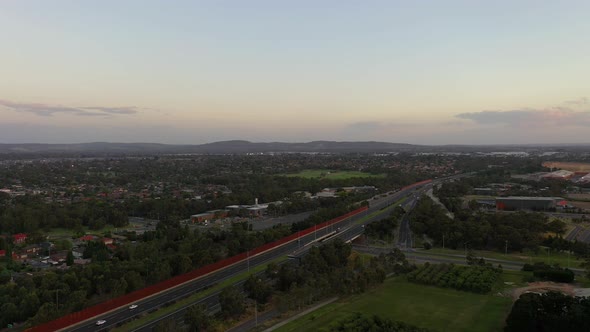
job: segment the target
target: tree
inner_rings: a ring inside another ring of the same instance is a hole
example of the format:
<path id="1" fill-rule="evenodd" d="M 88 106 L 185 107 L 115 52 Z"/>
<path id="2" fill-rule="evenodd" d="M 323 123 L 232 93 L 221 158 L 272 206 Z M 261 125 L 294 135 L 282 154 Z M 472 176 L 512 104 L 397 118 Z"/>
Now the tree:
<path id="1" fill-rule="evenodd" d="M 211 318 L 208 314 L 205 305 L 194 305 L 189 307 L 186 312 L 184 316 L 185 323 L 189 326 L 189 330 L 197 332 L 206 330 L 210 327 L 212 322 Z"/>
<path id="2" fill-rule="evenodd" d="M 73 254 L 71 250 L 69 250 L 66 258 L 66 262 L 67 266 L 70 266 L 74 264 L 74 258 Z"/>
<path id="3" fill-rule="evenodd" d="M 242 314 L 245 310 L 244 301 L 244 297 L 242 293 L 237 290 L 233 285 L 222 290 L 219 296 L 219 300 L 221 308 L 221 314 L 226 318 L 234 317 Z"/>
<path id="4" fill-rule="evenodd" d="M 179 331 L 179 327 L 174 317 L 173 317 L 161 321 L 156 324 L 154 328 L 154 332 L 175 332 Z"/>
<path id="5" fill-rule="evenodd" d="M 272 293 L 272 289 L 269 284 L 261 279 L 257 276 L 251 275 L 244 284 L 244 288 L 250 298 L 255 300 L 260 304 L 265 304 L 269 298 Z"/>

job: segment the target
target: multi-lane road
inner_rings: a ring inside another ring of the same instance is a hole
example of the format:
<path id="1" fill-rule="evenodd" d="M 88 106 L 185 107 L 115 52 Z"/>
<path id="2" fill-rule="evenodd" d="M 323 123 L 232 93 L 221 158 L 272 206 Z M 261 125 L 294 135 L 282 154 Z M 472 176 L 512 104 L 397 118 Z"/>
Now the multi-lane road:
<path id="1" fill-rule="evenodd" d="M 349 240 L 363 233 L 365 224 L 383 218 L 379 214 L 360 223 L 360 220 L 370 214 L 388 206 L 413 193 L 415 189 L 411 188 L 387 195 L 370 201 L 370 206 L 368 210 L 328 227 L 323 228 L 285 244 L 221 269 L 177 287 L 170 289 L 136 302 L 137 308 L 131 310 L 126 307 L 122 307 L 66 329 L 63 331 L 88 331 L 107 330 L 128 321 L 141 314 L 154 311 L 166 304 L 171 303 L 205 289 L 254 267 L 268 262 L 282 256 L 287 255 L 299 250 L 307 244 L 340 228 L 339 232 L 335 236 L 345 240 Z M 216 296 L 210 296 L 200 301 L 214 306 Z M 97 320 L 105 320 L 104 325 L 96 326 Z"/>

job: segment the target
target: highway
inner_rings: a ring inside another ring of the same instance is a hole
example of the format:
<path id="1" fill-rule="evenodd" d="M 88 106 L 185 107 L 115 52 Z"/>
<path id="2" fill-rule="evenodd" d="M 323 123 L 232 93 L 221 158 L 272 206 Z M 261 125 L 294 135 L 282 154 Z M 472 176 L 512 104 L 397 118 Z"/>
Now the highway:
<path id="1" fill-rule="evenodd" d="M 407 212 L 406 217 L 407 229 L 409 232 L 409 221 L 407 217 L 409 213 L 415 206 L 420 196 L 427 190 L 433 187 L 430 183 L 422 186 L 418 189 L 412 189 L 395 193 L 391 192 L 386 194 L 386 197 L 377 196 L 376 200 L 370 200 L 370 210 L 363 214 L 362 219 L 366 215 L 387 207 L 405 197 L 410 197 L 401 204 Z M 380 214 L 366 220 L 361 224 L 353 224 L 357 221 L 353 221 L 345 226 L 344 224 L 336 225 L 325 232 L 318 232 L 317 238 L 334 231 L 337 227 L 341 227 L 341 231 L 326 241 L 329 241 L 338 238 L 347 241 L 364 233 L 364 225 L 379 220 L 383 219 L 384 215 Z M 139 329 L 134 330 L 134 332 L 138 331 L 145 332 L 151 331 L 160 320 L 174 318 L 181 327 L 187 306 L 168 315 L 150 323 Z M 219 309 L 216 294 L 197 301 L 190 305 L 199 304 L 207 304 L 210 312 L 214 312 Z M 289 254 L 295 256 L 303 256 L 313 246 L 309 246 L 302 245 Z M 245 331 L 255 326 L 255 320 L 251 320 L 245 324 L 234 328 L 230 331 Z M 259 316 L 259 323 L 277 314 L 272 310 Z M 445 180 L 450 178 L 435 180 L 433 184 Z M 467 176 L 461 173 L 461 175 L 450 177 L 457 178 Z M 410 243 L 412 243 L 410 231 Z"/>
<path id="2" fill-rule="evenodd" d="M 423 263 L 427 262 L 436 263 L 451 263 L 459 265 L 467 265 L 466 259 L 465 255 L 444 254 L 436 253 L 432 253 L 425 251 L 409 251 L 403 253 L 409 261 L 415 263 Z M 489 258 L 483 257 L 487 263 L 490 263 L 495 265 L 500 264 L 506 270 L 521 270 L 525 263 L 523 262 L 499 259 Z M 365 253 L 375 255 L 382 253 L 387 254 L 392 250 L 386 248 L 355 245 L 353 250 Z M 568 268 L 571 270 L 577 275 L 585 275 L 585 269 L 575 268 Z"/>
<path id="3" fill-rule="evenodd" d="M 370 206 L 368 210 L 333 225 L 318 230 L 291 242 L 251 257 L 247 260 L 239 262 L 189 282 L 183 285 L 162 292 L 135 303 L 139 306 L 133 310 L 129 310 L 126 306 L 96 317 L 76 325 L 63 329 L 63 331 L 99 331 L 111 329 L 124 322 L 128 321 L 141 314 L 152 312 L 166 304 L 171 303 L 203 290 L 235 275 L 245 272 L 254 267 L 271 261 L 279 257 L 293 253 L 318 238 L 340 228 L 340 232 L 336 236 L 347 241 L 363 233 L 365 226 L 358 224 L 359 220 L 370 214 L 388 206 L 413 192 L 414 188 L 401 191 L 370 201 Z M 200 301 L 210 305 L 216 302 L 216 297 L 210 296 Z M 378 215 L 363 223 L 369 223 L 382 218 L 384 216 Z M 97 320 L 105 320 L 106 324 L 99 326 L 94 325 Z"/>
<path id="4" fill-rule="evenodd" d="M 413 210 L 420 198 L 428 189 L 432 188 L 432 185 L 427 185 L 422 187 L 418 190 L 407 200 L 402 204 L 402 206 L 406 212 L 402 218 L 400 224 L 399 230 L 399 234 L 397 238 L 397 246 L 401 248 L 411 248 L 414 246 L 412 232 L 410 227 L 409 216 L 410 212 Z"/>

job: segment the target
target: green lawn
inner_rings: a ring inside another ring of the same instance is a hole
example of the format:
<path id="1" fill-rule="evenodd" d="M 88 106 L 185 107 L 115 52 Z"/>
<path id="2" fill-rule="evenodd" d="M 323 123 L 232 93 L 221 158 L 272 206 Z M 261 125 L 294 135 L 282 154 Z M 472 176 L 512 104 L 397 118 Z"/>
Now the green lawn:
<path id="1" fill-rule="evenodd" d="M 292 331 L 327 331 L 330 324 L 341 319 L 354 312 L 373 314 L 408 323 L 435 331 L 453 331 L 480 332 L 501 331 L 503 326 L 505 317 L 510 310 L 512 302 L 510 298 L 493 295 L 482 295 L 441 288 L 410 283 L 399 278 L 392 278 L 385 281 L 383 285 L 369 292 L 337 301 L 285 325 L 277 330 L 281 332 Z"/>
<path id="2" fill-rule="evenodd" d="M 364 172 L 356 171 L 345 171 L 323 170 L 304 170 L 298 173 L 285 174 L 286 176 L 291 177 L 316 178 L 335 179 L 333 180 L 342 179 L 346 179 L 356 177 L 385 177 L 384 173 L 378 175 Z"/>
<path id="3" fill-rule="evenodd" d="M 52 228 L 47 234 L 51 239 L 62 238 L 71 238 L 75 235 L 72 229 L 60 228 Z M 130 228 L 131 224 L 128 226 L 116 228 L 111 225 L 107 225 L 99 230 L 91 230 L 87 227 L 83 227 L 86 234 L 102 235 L 107 232 L 112 232 L 116 230 L 116 229 L 120 230 Z"/>

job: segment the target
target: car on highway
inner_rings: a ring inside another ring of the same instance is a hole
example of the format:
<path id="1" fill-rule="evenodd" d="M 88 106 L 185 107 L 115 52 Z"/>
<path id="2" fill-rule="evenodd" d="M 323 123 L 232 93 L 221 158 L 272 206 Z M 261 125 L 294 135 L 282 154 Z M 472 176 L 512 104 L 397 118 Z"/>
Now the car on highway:
<path id="1" fill-rule="evenodd" d="M 99 320 L 95 323 L 97 326 L 102 325 L 106 323 L 106 320 Z"/>
<path id="2" fill-rule="evenodd" d="M 133 305 L 129 306 L 129 309 L 132 310 L 137 308 L 139 306 L 135 304 L 131 304 Z"/>

